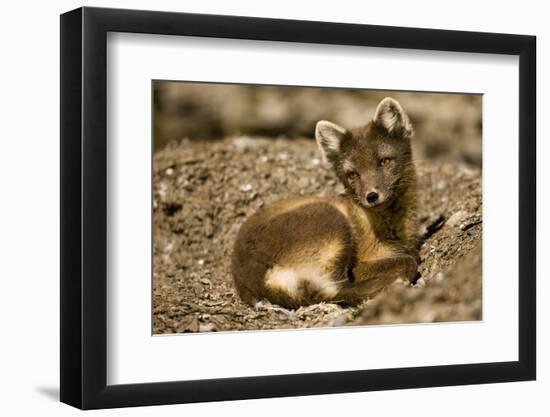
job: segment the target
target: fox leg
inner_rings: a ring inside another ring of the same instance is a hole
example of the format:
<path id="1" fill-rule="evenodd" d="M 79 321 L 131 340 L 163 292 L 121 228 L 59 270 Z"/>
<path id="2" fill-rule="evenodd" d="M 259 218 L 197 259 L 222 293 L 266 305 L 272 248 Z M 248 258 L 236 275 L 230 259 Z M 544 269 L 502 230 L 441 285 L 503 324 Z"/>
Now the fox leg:
<path id="1" fill-rule="evenodd" d="M 390 257 L 364 262 L 360 262 L 353 268 L 350 280 L 357 283 L 364 282 L 371 282 L 375 286 L 387 281 L 393 282 L 398 278 L 406 279 L 412 282 L 415 279 L 417 271 L 417 262 L 411 255 L 397 255 Z"/>
<path id="2" fill-rule="evenodd" d="M 399 255 L 393 257 L 372 261 L 358 263 L 348 275 L 349 280 L 343 284 L 338 294 L 334 299 L 335 302 L 343 302 L 351 304 L 355 304 L 372 297 L 394 282 L 398 278 L 405 278 L 410 281 L 414 280 L 417 270 L 417 264 L 414 258 L 408 255 Z"/>

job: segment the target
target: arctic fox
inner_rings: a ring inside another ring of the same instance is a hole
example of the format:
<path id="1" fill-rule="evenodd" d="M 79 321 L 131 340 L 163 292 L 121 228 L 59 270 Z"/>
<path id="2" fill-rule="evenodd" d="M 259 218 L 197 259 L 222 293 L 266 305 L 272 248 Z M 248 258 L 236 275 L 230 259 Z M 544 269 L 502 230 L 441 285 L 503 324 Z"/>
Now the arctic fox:
<path id="1" fill-rule="evenodd" d="M 320 121 L 316 124 L 315 137 L 325 160 L 329 162 L 345 189 L 345 194 L 335 197 L 299 197 L 283 200 L 260 209 L 243 223 L 237 237 L 232 257 L 232 272 L 235 285 L 241 298 L 250 305 L 264 299 L 287 308 L 294 308 L 324 301 L 355 304 L 374 295 L 398 278 L 414 281 L 417 271 L 417 235 L 418 225 L 415 207 L 416 176 L 411 154 L 412 125 L 401 105 L 393 98 L 385 98 L 379 103 L 371 121 L 359 128 L 347 129 L 327 121 Z"/>

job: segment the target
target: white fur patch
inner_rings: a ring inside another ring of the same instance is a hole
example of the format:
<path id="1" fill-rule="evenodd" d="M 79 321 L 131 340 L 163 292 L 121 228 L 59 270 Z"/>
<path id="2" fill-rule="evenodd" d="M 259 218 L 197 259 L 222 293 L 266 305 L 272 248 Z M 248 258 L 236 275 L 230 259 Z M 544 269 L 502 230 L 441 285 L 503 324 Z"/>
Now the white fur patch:
<path id="1" fill-rule="evenodd" d="M 396 127 L 399 121 L 399 119 L 398 114 L 392 111 L 385 111 L 379 115 L 379 119 L 383 126 L 390 132 L 392 132 Z"/>
<path id="2" fill-rule="evenodd" d="M 293 267 L 285 267 L 275 266 L 266 272 L 266 286 L 274 290 L 279 290 L 288 294 L 291 298 L 296 299 L 300 296 L 300 289 L 301 283 L 306 282 L 310 285 L 315 288 L 328 299 L 335 297 L 339 290 L 339 284 L 332 280 L 329 274 L 324 271 L 316 265 L 309 264 L 307 265 L 301 265 Z"/>

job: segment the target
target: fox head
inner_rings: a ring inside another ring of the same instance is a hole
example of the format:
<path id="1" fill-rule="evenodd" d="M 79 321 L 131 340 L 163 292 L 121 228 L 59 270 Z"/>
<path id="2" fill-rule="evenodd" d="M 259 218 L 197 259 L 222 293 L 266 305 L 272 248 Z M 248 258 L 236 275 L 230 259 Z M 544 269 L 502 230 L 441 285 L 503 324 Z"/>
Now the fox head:
<path id="1" fill-rule="evenodd" d="M 378 105 L 372 120 L 360 128 L 347 129 L 327 121 L 319 121 L 316 126 L 315 134 L 317 142 L 325 158 L 332 166 L 347 192 L 356 202 L 368 209 L 383 209 L 401 196 L 411 183 L 414 177 L 411 152 L 411 141 L 413 129 L 408 117 L 399 103 L 391 98 L 384 98 Z"/>

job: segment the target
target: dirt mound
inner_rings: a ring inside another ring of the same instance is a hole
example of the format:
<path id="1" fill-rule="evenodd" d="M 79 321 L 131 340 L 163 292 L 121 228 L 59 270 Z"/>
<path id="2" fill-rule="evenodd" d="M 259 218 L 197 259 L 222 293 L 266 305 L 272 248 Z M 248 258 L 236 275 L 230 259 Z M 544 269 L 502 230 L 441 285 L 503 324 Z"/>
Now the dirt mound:
<path id="1" fill-rule="evenodd" d="M 481 319 L 481 255 L 482 215 L 481 170 L 464 165 L 441 162 L 418 162 L 420 215 L 427 238 L 421 248 L 420 278 L 415 286 L 397 283 L 380 295 L 356 307 L 344 308 L 335 304 L 323 303 L 291 311 L 263 302 L 254 307 L 242 303 L 235 292 L 229 268 L 230 256 L 236 234 L 244 219 L 263 205 L 288 196 L 303 195 L 326 195 L 340 192 L 341 188 L 332 172 L 323 166 L 315 142 L 310 139 L 270 139 L 239 137 L 213 142 L 184 141 L 170 145 L 154 155 L 154 307 L 153 332 L 160 333 L 338 326 L 358 324 L 424 322 Z"/>

